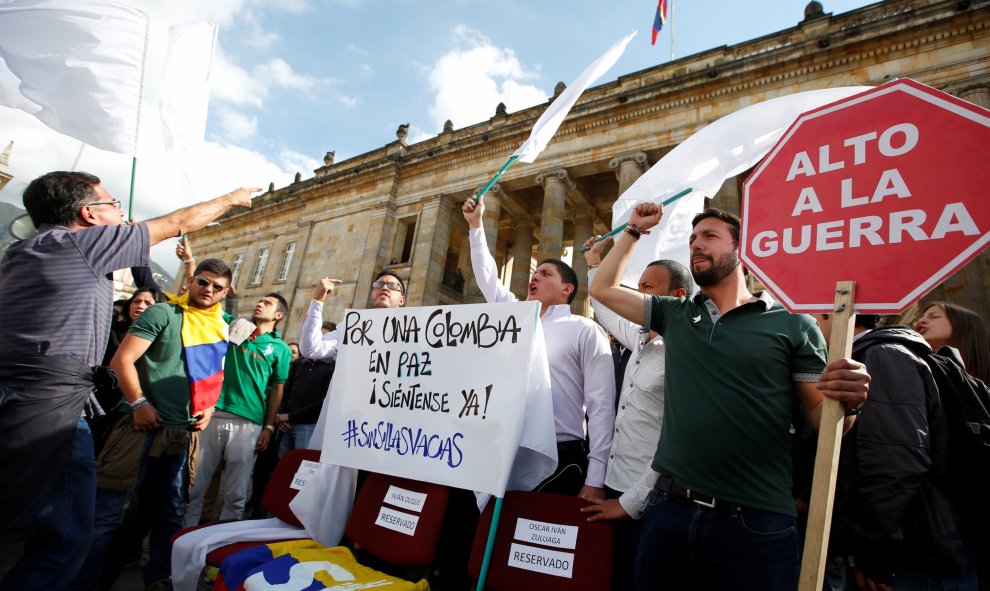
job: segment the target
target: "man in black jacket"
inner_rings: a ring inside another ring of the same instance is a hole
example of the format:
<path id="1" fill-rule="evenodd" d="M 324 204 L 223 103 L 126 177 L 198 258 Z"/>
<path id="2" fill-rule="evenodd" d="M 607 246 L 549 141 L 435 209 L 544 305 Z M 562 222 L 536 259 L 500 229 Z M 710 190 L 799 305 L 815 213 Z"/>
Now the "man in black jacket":
<path id="1" fill-rule="evenodd" d="M 291 449 L 303 449 L 311 447 L 310 441 L 334 372 L 335 360 L 323 361 L 301 357 L 291 364 L 288 378 L 285 385 L 285 392 L 280 410 L 276 417 L 276 427 L 283 432 L 279 452 L 279 458 Z"/>
<path id="2" fill-rule="evenodd" d="M 937 488 L 945 475 L 947 436 L 937 389 L 930 370 L 921 356 L 932 352 L 920 334 L 904 326 L 877 328 L 877 315 L 856 315 L 852 358 L 865 364 L 872 378 L 869 401 L 863 405 L 861 416 L 842 442 L 831 540 L 832 553 L 849 558 L 852 581 L 847 581 L 847 588 L 876 590 L 944 588 L 977 590 L 975 566 L 963 548 L 961 528 L 948 500 Z M 831 331 L 831 315 L 815 315 L 827 339 Z"/>

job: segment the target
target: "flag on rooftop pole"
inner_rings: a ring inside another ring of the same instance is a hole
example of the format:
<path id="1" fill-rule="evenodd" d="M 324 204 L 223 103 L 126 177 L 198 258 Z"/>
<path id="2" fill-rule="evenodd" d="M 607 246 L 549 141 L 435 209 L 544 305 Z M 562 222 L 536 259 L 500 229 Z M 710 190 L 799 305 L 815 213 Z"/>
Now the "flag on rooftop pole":
<path id="1" fill-rule="evenodd" d="M 475 197 L 475 201 L 483 197 L 507 169 L 517 160 L 526 163 L 532 163 L 546 147 L 571 109 L 585 89 L 598 80 L 621 56 L 628 44 L 636 34 L 635 29 L 614 44 L 602 55 L 585 69 L 551 104 L 538 119 L 532 130 L 530 135 L 510 157 L 507 161 Z"/>
<path id="2" fill-rule="evenodd" d="M 667 0 L 658 0 L 658 4 L 652 29 L 652 38 L 651 45 L 655 45 L 656 43 L 659 32 L 667 21 Z"/>
<path id="3" fill-rule="evenodd" d="M 0 3 L 0 104 L 28 112 L 56 131 L 75 138 L 101 149 L 131 155 L 135 155 L 148 31 L 148 18 L 141 11 L 117 2 L 106 0 L 14 0 Z"/>
<path id="4" fill-rule="evenodd" d="M 166 55 L 159 107 L 163 132 L 164 145 L 167 150 L 185 150 L 203 141 L 205 135 L 210 89 L 210 80 L 217 35 L 217 26 L 211 22 L 196 21 L 170 26 L 169 39 Z"/>
<path id="5" fill-rule="evenodd" d="M 662 202 L 673 196 L 658 226 L 638 241 L 632 253 L 622 283 L 635 286 L 642 272 L 651 261 L 662 259 L 676 260 L 690 269 L 688 247 L 692 217 L 703 210 L 705 197 L 714 197 L 725 181 L 749 169 L 761 160 L 798 116 L 809 110 L 867 90 L 869 87 L 844 87 L 798 93 L 765 101 L 731 113 L 706 126 L 673 149 L 631 185 L 613 205 L 613 227 L 626 224 L 633 206 L 642 201 Z"/>

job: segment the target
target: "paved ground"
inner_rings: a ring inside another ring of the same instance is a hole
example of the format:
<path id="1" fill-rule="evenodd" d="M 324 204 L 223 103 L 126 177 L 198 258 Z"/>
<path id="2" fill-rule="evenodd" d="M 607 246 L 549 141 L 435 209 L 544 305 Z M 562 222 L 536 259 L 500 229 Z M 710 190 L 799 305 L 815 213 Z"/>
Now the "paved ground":
<path id="1" fill-rule="evenodd" d="M 144 586 L 141 568 L 139 565 L 133 565 L 124 570 L 122 574 L 113 587 L 111 591 L 144 591 Z M 0 579 L 2 579 L 6 573 L 13 565 L 20 556 L 22 552 L 22 545 L 14 543 L 0 543 Z M 199 591 L 210 591 L 211 585 L 205 585 L 201 583 Z"/>

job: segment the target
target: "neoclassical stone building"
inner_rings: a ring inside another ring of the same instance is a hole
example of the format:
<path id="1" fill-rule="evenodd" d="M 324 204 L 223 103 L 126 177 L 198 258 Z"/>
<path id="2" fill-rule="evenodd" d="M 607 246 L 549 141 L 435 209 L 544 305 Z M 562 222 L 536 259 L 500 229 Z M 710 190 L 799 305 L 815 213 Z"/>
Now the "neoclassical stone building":
<path id="1" fill-rule="evenodd" d="M 818 2 L 808 4 L 803 19 L 792 28 L 737 45 L 719 48 L 623 76 L 585 92 L 537 163 L 511 167 L 487 196 L 486 233 L 507 286 L 523 297 L 533 259 L 560 257 L 565 248 L 611 227 L 611 207 L 616 198 L 665 153 L 713 120 L 757 102 L 797 92 L 846 85 L 876 85 L 897 77 L 909 77 L 987 108 L 990 103 L 990 0 L 889 0 L 840 15 L 826 14 Z M 399 128 L 396 142 L 339 163 L 329 152 L 314 176 L 268 192 L 255 200 L 253 210 L 226 215 L 220 226 L 206 228 L 192 237 L 198 255 L 223 258 L 237 270 L 235 284 L 241 301 L 250 302 L 269 290 L 284 293 L 291 307 L 284 333 L 295 339 L 316 279 L 329 275 L 345 281 L 326 302 L 326 319 L 339 319 L 346 307 L 365 307 L 374 273 L 390 267 L 406 281 L 408 306 L 480 302 L 471 275 L 466 225 L 459 211 L 460 202 L 484 185 L 526 137 L 546 105 L 508 114 L 501 106 L 490 120 L 455 131 L 449 123 L 437 137 L 407 146 L 405 126 Z M 990 253 L 985 253 L 924 299 L 944 298 L 977 309 L 990 320 Z M 738 213 L 743 176 L 727 180 L 712 204 Z M 585 285 L 572 307 L 581 314 L 589 311 Z M 583 257 L 573 259 L 579 277 L 586 275 Z"/>

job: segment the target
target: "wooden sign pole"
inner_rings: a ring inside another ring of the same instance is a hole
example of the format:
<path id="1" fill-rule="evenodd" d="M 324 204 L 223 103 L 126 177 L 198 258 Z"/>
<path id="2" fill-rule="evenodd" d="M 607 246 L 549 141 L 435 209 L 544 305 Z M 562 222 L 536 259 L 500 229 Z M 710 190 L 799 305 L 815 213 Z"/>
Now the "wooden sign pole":
<path id="1" fill-rule="evenodd" d="M 802 561 L 799 586 L 799 591 L 820 591 L 823 587 L 838 464 L 844 420 L 844 407 L 839 401 L 825 397 L 822 408 L 807 528 Z M 851 357 L 855 316 L 853 310 L 855 282 L 851 281 L 839 281 L 836 285 L 836 293 L 828 355 L 829 361 Z"/>

